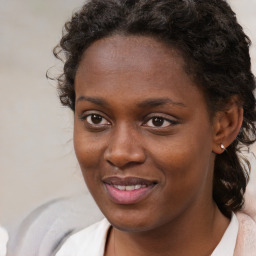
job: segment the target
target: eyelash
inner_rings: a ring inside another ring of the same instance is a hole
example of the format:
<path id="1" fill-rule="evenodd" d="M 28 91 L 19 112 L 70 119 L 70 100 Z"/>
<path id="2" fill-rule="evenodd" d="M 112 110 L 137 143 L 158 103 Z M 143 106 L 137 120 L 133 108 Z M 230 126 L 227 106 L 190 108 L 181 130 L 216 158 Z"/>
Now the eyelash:
<path id="1" fill-rule="evenodd" d="M 172 120 L 171 120 L 160 115 L 155 115 L 151 117 L 150 116 L 147 121 L 143 123 L 143 126 L 146 126 L 145 123 L 146 124 L 150 122 L 153 124 L 153 122 L 158 120 L 159 122 L 159 120 L 163 122 L 163 125 L 161 126 L 151 125 L 153 126 L 147 126 L 148 127 L 154 128 L 155 129 L 159 128 L 161 129 L 165 128 L 178 124 L 178 121 Z M 155 118 L 156 120 L 154 120 Z M 168 123 L 170 124 L 167 124 Z"/>
<path id="2" fill-rule="evenodd" d="M 110 125 L 111 123 L 105 118 L 101 115 L 96 113 L 92 113 L 87 115 L 82 116 L 78 116 L 80 117 L 78 118 L 84 122 L 86 122 L 89 126 L 94 127 L 98 127 L 102 126 L 101 127 L 106 125 Z M 97 118 L 101 118 L 101 119 L 106 121 L 106 123 L 104 124 L 93 124 L 93 122 L 91 121 L 90 122 L 86 119 L 90 118 L 92 119 L 93 116 Z"/>
<path id="3" fill-rule="evenodd" d="M 89 113 L 91 114 L 80 116 L 79 115 L 79 119 L 83 121 L 87 127 L 88 126 L 89 128 L 100 129 L 112 124 L 106 118 L 99 114 L 95 113 Z M 162 129 L 167 128 L 171 126 L 177 125 L 179 122 L 175 120 L 171 120 L 160 115 L 154 115 L 150 117 L 149 117 L 146 122 L 142 123 L 142 126 L 151 128 L 156 129 Z M 102 121 L 106 122 L 103 124 L 93 124 L 92 120 L 89 121 L 86 119 L 91 118 L 94 116 L 96 118 L 101 118 L 100 122 Z M 162 125 L 158 126 L 153 124 L 154 121 L 159 121 L 163 123 Z M 152 125 L 145 125 L 150 122 L 151 122 Z"/>

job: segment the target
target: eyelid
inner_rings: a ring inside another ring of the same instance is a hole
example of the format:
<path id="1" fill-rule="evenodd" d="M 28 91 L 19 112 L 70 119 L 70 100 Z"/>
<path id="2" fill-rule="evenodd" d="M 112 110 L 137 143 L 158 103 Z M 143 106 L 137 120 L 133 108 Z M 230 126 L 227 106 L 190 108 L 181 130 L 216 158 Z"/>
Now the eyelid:
<path id="1" fill-rule="evenodd" d="M 159 126 L 160 127 L 154 126 L 148 126 L 146 127 L 155 128 L 166 128 L 170 126 L 175 125 L 179 123 L 179 121 L 177 118 L 173 117 L 172 119 L 170 115 L 168 115 L 168 118 L 166 114 L 154 113 L 152 114 L 151 114 L 147 116 L 145 121 L 142 124 L 142 126 L 146 126 L 147 123 L 151 120 L 156 117 L 162 118 L 165 121 L 169 122 L 171 124 L 167 126 L 161 126 L 163 127 Z"/>
<path id="2" fill-rule="evenodd" d="M 111 120 L 110 122 L 109 119 L 104 113 L 94 110 L 91 110 L 87 111 L 82 112 L 84 113 L 78 114 L 78 117 L 81 121 L 85 122 L 90 126 L 103 126 L 111 124 Z M 108 124 L 102 124 L 104 125 L 97 124 L 99 125 L 95 124 L 91 124 L 87 121 L 86 120 L 89 116 L 93 116 L 91 115 L 97 115 L 101 117 L 106 120 Z"/>
<path id="3" fill-rule="evenodd" d="M 85 116 L 85 119 L 90 125 L 97 126 L 109 125 L 110 123 L 107 119 L 102 116 L 98 114 L 87 114 L 89 115 Z M 105 123 L 95 124 L 91 123 L 87 120 L 90 116 L 92 119 L 92 116 L 97 116 L 101 117 L 102 120 L 100 121 L 104 122 L 105 120 Z"/>
<path id="4" fill-rule="evenodd" d="M 83 119 L 90 115 L 94 115 L 93 114 L 101 116 L 107 120 L 109 119 L 104 112 L 103 112 L 96 110 L 92 110 L 94 109 L 90 110 L 82 111 L 82 112 L 77 114 L 79 119 Z"/>
<path id="5" fill-rule="evenodd" d="M 141 125 L 145 127 L 151 128 L 154 129 L 161 129 L 168 128 L 168 127 L 176 125 L 180 123 L 180 119 L 174 116 L 169 114 L 159 113 L 152 113 L 143 117 L 144 120 Z M 102 112 L 97 110 L 87 110 L 78 115 L 78 118 L 81 120 L 89 127 L 89 126 L 93 128 L 93 127 L 98 128 L 103 127 L 109 125 L 113 124 L 112 123 L 105 113 Z M 96 115 L 100 116 L 107 121 L 107 124 L 93 124 L 89 123 L 86 119 L 92 115 Z M 161 126 L 150 126 L 146 124 L 155 117 L 162 118 L 165 122 L 169 122 L 169 125 Z"/>

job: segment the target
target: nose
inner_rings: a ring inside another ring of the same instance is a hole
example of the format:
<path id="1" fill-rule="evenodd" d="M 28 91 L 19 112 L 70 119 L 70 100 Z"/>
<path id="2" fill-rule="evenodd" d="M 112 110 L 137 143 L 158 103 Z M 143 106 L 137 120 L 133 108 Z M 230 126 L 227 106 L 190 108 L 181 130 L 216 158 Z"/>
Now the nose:
<path id="1" fill-rule="evenodd" d="M 134 164 L 140 164 L 145 161 L 146 157 L 144 150 L 142 146 L 142 141 L 140 137 L 139 132 L 126 125 L 122 125 L 114 128 L 111 136 L 109 142 L 108 146 L 104 153 L 104 159 L 112 165 L 119 168 L 119 169 L 123 169 L 129 165 Z"/>

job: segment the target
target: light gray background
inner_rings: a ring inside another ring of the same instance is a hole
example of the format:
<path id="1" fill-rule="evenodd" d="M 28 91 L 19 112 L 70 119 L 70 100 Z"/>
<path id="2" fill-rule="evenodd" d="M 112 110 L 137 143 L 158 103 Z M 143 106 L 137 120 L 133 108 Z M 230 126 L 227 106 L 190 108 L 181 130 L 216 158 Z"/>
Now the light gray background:
<path id="1" fill-rule="evenodd" d="M 80 0 L 0 0 L 0 223 L 6 227 L 11 234 L 23 218 L 32 210 L 43 203 L 54 198 L 72 195 L 83 192 L 87 192 L 74 155 L 72 141 L 72 127 L 73 117 L 71 111 L 60 106 L 54 85 L 45 78 L 46 70 L 57 63 L 52 54 L 52 49 L 61 37 L 61 30 L 64 23 L 71 15 L 73 10 L 81 6 L 84 1 Z M 251 52 L 254 75 L 256 71 L 256 0 L 229 0 L 230 4 L 237 13 L 239 20 L 254 43 Z"/>

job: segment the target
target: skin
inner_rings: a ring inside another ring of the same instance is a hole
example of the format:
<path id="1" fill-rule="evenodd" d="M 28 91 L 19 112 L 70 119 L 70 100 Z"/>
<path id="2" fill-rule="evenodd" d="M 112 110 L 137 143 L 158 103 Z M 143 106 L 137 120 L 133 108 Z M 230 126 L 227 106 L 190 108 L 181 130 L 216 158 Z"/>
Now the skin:
<path id="1" fill-rule="evenodd" d="M 173 255 L 203 255 L 209 255 L 217 245 L 230 221 L 221 214 L 212 198 L 212 185 L 215 154 L 213 150 L 220 147 L 216 143 L 216 121 L 211 120 L 203 93 L 184 71 L 184 61 L 177 51 L 150 37 L 134 36 L 115 36 L 95 41 L 84 53 L 75 78 L 75 87 L 76 99 L 74 129 L 74 147 L 86 183 L 98 206 L 113 226 L 108 239 L 105 255 Z M 109 176 L 143 178 L 157 183 L 146 197 L 137 203 L 124 205 L 112 201 L 102 180 Z M 156 126 L 153 117 L 162 117 L 164 121 Z M 101 118 L 99 124 L 92 118 L 92 113 Z"/>

